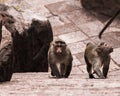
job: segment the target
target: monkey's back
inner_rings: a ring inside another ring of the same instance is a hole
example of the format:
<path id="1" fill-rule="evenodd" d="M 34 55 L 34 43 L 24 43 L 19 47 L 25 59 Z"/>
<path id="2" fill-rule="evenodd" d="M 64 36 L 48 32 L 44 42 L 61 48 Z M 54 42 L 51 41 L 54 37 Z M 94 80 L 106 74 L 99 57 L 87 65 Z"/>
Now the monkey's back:
<path id="1" fill-rule="evenodd" d="M 86 47 L 84 55 L 86 56 L 90 64 L 91 63 L 92 64 L 94 62 L 91 62 L 95 60 L 92 60 L 98 58 L 98 53 L 96 51 L 96 45 L 92 44 L 93 43 L 88 43 Z"/>

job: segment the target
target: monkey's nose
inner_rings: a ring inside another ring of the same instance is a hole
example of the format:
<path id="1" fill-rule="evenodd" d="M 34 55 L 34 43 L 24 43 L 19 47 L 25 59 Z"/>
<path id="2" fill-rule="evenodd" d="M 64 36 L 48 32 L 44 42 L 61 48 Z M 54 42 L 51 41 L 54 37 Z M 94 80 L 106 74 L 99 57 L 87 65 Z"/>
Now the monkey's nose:
<path id="1" fill-rule="evenodd" d="M 57 53 L 62 53 L 62 51 L 59 47 L 57 50 Z"/>

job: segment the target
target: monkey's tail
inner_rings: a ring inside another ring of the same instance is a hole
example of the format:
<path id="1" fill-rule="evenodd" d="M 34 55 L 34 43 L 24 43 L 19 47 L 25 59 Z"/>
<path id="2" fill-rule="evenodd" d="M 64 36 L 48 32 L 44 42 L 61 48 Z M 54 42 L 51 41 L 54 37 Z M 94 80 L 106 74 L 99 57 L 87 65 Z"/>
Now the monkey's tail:
<path id="1" fill-rule="evenodd" d="M 100 40 L 103 33 L 106 29 L 113 21 L 117 16 L 117 14 L 118 16 L 120 12 L 120 8 L 115 14 L 115 15 L 111 17 L 111 18 L 103 28 L 100 32 L 99 34 L 99 38 Z"/>

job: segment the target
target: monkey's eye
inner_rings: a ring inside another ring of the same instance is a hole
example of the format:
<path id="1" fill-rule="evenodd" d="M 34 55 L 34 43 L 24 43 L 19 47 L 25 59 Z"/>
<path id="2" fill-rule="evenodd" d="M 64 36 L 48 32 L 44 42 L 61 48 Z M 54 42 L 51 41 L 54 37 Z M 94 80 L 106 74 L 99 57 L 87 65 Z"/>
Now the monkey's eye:
<path id="1" fill-rule="evenodd" d="M 54 47 L 61 47 L 61 45 L 57 44 L 55 44 Z"/>
<path id="2" fill-rule="evenodd" d="M 54 44 L 55 47 L 65 47 L 67 45 L 63 43 L 57 43 L 59 44 Z"/>
<path id="3" fill-rule="evenodd" d="M 101 45 L 104 45 L 105 43 L 106 42 L 101 42 L 100 46 Z"/>
<path id="4" fill-rule="evenodd" d="M 62 47 L 63 45 L 63 47 L 67 45 L 65 44 L 61 44 Z"/>
<path id="5" fill-rule="evenodd" d="M 107 44 L 104 45 L 107 46 Z"/>

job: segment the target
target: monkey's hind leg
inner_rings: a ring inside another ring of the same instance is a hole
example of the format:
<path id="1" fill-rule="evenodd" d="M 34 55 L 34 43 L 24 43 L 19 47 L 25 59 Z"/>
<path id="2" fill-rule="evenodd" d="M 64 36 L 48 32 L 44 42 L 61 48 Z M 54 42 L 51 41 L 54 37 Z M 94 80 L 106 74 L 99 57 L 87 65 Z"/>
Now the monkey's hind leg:
<path id="1" fill-rule="evenodd" d="M 91 79 L 95 78 L 93 74 L 92 73 L 92 66 L 89 62 L 89 64 L 87 64 L 87 71 L 89 75 L 90 80 Z"/>
<path id="2" fill-rule="evenodd" d="M 89 78 L 91 79 L 95 78 L 93 74 L 92 73 L 92 65 L 91 64 L 87 64 L 87 71 L 89 74 Z"/>
<path id="3" fill-rule="evenodd" d="M 90 80 L 91 79 L 95 78 L 93 74 L 92 73 L 92 64 L 90 64 L 86 56 L 84 56 L 86 64 L 87 64 L 87 71 L 89 75 Z"/>
<path id="4" fill-rule="evenodd" d="M 56 65 L 57 64 L 50 64 L 51 71 L 51 75 L 54 76 L 58 77 L 56 78 L 61 78 L 61 76 Z"/>
<path id="5" fill-rule="evenodd" d="M 107 78 L 107 76 L 109 68 L 110 60 L 110 55 L 106 60 L 105 62 L 104 60 L 103 72 L 104 77 Z"/>

